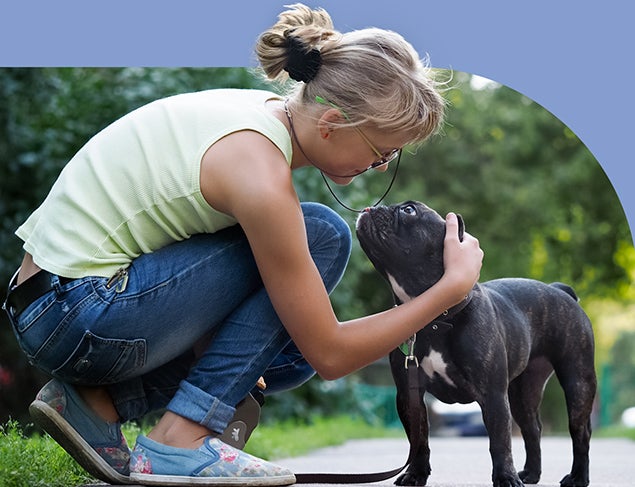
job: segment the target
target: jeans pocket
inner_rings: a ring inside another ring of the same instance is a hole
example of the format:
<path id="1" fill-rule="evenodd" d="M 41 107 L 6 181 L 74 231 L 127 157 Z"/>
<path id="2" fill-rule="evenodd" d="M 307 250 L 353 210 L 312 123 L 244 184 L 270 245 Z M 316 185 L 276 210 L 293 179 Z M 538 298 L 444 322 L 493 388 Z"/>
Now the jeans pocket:
<path id="1" fill-rule="evenodd" d="M 95 385 L 105 385 L 120 382 L 135 375 L 146 363 L 146 341 L 142 339 L 131 340 L 104 338 L 96 335 L 90 331 L 86 331 L 70 356 L 61 366 L 52 371 L 52 375 L 62 380 L 80 384 Z"/>
<path id="2" fill-rule="evenodd" d="M 32 303 L 27 306 L 18 316 L 14 316 L 15 329 L 19 333 L 24 333 L 44 315 L 54 304 L 56 300 L 56 296 L 54 292 L 49 292 L 38 298 Z"/>

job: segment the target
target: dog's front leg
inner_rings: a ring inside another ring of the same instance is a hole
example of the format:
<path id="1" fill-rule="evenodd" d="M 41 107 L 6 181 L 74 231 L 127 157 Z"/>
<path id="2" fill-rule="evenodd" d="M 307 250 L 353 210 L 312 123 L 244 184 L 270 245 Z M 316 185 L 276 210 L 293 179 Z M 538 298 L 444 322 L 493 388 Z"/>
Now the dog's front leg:
<path id="1" fill-rule="evenodd" d="M 514 467 L 511 446 L 512 420 L 507 394 L 503 391 L 493 391 L 487 393 L 486 397 L 481 405 L 484 422 L 488 432 L 493 469 L 492 474 L 493 487 L 523 487 L 523 483 L 520 479 Z"/>
<path id="2" fill-rule="evenodd" d="M 429 427 L 427 411 L 423 396 L 424 389 L 422 383 L 418 395 L 418 404 L 414 413 L 410 408 L 410 395 L 413 387 L 417 388 L 418 384 L 408 384 L 408 370 L 404 366 L 404 355 L 398 350 L 390 354 L 391 369 L 397 390 L 396 404 L 399 416 L 412 447 L 413 441 L 417 441 L 416 451 L 406 471 L 396 479 L 395 484 L 405 486 L 425 486 L 431 471 L 430 464 L 429 431 Z"/>
<path id="3" fill-rule="evenodd" d="M 415 424 L 411 424 L 412 420 L 412 415 L 408 408 L 399 407 L 408 403 L 408 398 L 401 395 L 399 389 L 397 395 L 398 411 L 411 445 L 416 435 L 418 435 L 419 441 L 418 446 L 410 463 L 405 473 L 398 477 L 395 482 L 396 485 L 407 486 L 425 486 L 428 478 L 431 472 L 430 461 L 430 452 L 428 436 L 429 428 L 427 410 L 422 396 L 418 413 L 415 415 L 416 419 Z"/>

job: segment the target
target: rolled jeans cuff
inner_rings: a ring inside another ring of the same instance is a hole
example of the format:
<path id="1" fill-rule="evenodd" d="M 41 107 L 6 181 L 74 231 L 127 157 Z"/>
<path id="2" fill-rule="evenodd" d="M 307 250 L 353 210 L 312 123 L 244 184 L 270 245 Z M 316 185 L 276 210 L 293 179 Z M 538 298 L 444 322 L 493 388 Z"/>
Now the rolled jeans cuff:
<path id="1" fill-rule="evenodd" d="M 196 422 L 217 433 L 222 433 L 233 416 L 236 409 L 222 402 L 217 398 L 213 396 L 184 380 L 180 384 L 179 388 L 167 407 L 168 410 L 176 414 Z"/>

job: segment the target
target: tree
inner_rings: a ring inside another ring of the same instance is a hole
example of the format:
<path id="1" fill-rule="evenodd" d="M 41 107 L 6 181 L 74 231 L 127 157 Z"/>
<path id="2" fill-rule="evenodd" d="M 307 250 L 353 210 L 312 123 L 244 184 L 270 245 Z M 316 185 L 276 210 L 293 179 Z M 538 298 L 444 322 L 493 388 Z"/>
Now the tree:
<path id="1" fill-rule="evenodd" d="M 118 69 L 62 68 L 26 69 L 0 69 L 0 96 L 4 102 L 0 106 L 0 162 L 0 282 L 6 283 L 20 263 L 22 256 L 21 244 L 13 232 L 44 199 L 56 177 L 73 154 L 96 132 L 129 111 L 154 99 L 179 93 L 218 87 L 253 88 L 264 87 L 263 82 L 249 70 L 226 68 L 202 69 L 156 69 L 122 68 Z M 0 425 L 10 416 L 27 421 L 26 407 L 45 378 L 31 367 L 24 356 L 18 349 L 4 313 L 0 313 L 0 368 L 12 379 L 0 382 Z M 4 285 L 0 294 L 0 300 L 5 301 Z"/>
<path id="2" fill-rule="evenodd" d="M 390 203 L 416 198 L 443 213 L 451 210 L 463 214 L 469 232 L 478 237 L 486 253 L 482 275 L 483 280 L 505 276 L 532 277 L 548 281 L 562 280 L 572 285 L 584 301 L 596 296 L 612 299 L 633 299 L 632 277 L 635 273 L 635 253 L 626 219 L 613 188 L 597 161 L 573 133 L 542 107 L 515 91 L 491 82 L 475 86 L 473 77 L 464 73 L 453 73 L 444 93 L 449 102 L 448 117 L 443 133 L 419 147 L 405 148 L 396 184 L 386 200 Z M 132 109 L 157 98 L 183 92 L 218 87 L 261 88 L 266 86 L 251 70 L 236 68 L 192 69 L 152 68 L 48 68 L 40 69 L 0 69 L 0 162 L 0 280 L 6 283 L 19 264 L 22 254 L 20 242 L 12 233 L 41 202 L 66 162 L 95 132 Z M 349 268 L 331 298 L 339 319 L 347 319 L 389 308 L 392 304 L 390 291 L 355 242 Z M 3 313 L 0 317 L 0 366 L 5 373 L 9 366 L 14 385 L 0 381 L 0 423 L 10 414 L 21 416 L 42 378 L 33 371 L 19 351 Z M 333 189 L 350 205 L 359 209 L 374 203 L 387 186 L 390 175 L 370 172 L 356 179 L 349 187 Z M 356 215 L 338 207 L 315 169 L 308 168 L 293 172 L 300 199 L 323 202 L 337 209 L 354 230 Z M 440 77 L 448 78 L 448 72 L 439 72 Z"/>

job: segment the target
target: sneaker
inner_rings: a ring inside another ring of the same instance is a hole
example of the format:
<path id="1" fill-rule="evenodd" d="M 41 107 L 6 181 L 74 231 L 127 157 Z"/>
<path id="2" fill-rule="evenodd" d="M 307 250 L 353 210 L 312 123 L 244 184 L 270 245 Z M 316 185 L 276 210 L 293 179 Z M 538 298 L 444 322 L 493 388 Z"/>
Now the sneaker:
<path id="1" fill-rule="evenodd" d="M 281 486 L 295 483 L 295 476 L 291 471 L 248 454 L 224 443 L 219 438 L 207 437 L 202 446 L 195 450 L 172 447 L 158 443 L 140 434 L 131 456 L 130 467 L 130 480 L 143 485 L 183 486 L 196 485 L 229 486 Z"/>
<path id="2" fill-rule="evenodd" d="M 223 433 L 220 438 L 223 442 L 229 445 L 242 450 L 253 431 L 257 427 L 260 417 L 261 407 L 264 402 L 264 396 L 258 391 L 254 391 L 236 406 L 235 414 Z"/>
<path id="3" fill-rule="evenodd" d="M 103 481 L 115 484 L 130 484 L 129 473 L 130 450 L 122 433 L 119 423 L 110 423 L 102 419 L 87 406 L 72 386 L 53 379 L 41 389 L 29 407 L 29 411 L 36 424 L 40 426 L 82 466 L 90 474 Z"/>

